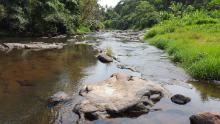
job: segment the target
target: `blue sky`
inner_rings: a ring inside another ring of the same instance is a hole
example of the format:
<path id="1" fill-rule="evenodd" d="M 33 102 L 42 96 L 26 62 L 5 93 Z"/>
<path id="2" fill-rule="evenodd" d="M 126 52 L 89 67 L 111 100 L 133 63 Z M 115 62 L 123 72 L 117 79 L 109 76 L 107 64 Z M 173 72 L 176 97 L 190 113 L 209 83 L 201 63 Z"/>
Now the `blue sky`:
<path id="1" fill-rule="evenodd" d="M 110 7 L 111 5 L 113 7 L 117 5 L 117 3 L 121 0 L 100 0 L 99 2 L 100 6 L 101 4 L 104 8 L 106 5 Z"/>

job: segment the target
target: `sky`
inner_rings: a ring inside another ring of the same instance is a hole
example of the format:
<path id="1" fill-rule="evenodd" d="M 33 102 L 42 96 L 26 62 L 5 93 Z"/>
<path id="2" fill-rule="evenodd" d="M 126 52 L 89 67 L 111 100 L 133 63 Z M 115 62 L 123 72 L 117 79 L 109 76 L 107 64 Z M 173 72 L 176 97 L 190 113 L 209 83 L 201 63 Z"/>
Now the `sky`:
<path id="1" fill-rule="evenodd" d="M 115 7 L 120 0 L 100 0 L 99 2 L 100 6 L 101 4 L 104 8 L 107 4 L 108 7 L 113 6 L 111 7 Z"/>

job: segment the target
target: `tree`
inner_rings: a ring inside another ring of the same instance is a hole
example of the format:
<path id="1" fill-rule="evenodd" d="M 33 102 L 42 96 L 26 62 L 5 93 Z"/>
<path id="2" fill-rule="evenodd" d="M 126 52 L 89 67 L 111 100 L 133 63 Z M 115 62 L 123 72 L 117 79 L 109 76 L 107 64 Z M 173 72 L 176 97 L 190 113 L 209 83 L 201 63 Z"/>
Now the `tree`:
<path id="1" fill-rule="evenodd" d="M 150 27 L 155 24 L 159 22 L 159 14 L 156 10 L 154 6 L 150 4 L 151 3 L 145 0 L 123 0 L 118 3 L 118 4 L 113 10 L 109 9 L 105 12 L 107 13 L 105 17 L 107 19 L 108 19 L 107 23 L 104 24 L 108 25 L 105 27 L 110 27 L 125 30 L 130 28 L 137 29 L 143 29 L 147 27 Z M 109 26 L 110 24 L 113 26 Z M 112 21 L 109 20 L 111 19 Z"/>
<path id="2" fill-rule="evenodd" d="M 102 12 L 104 11 L 103 8 L 102 9 L 100 5 L 99 5 L 97 0 L 80 0 L 80 11 L 81 13 L 80 22 L 83 22 L 82 26 L 83 25 L 88 25 L 91 30 L 97 30 L 102 27 L 100 26 L 102 25 L 100 21 L 101 19 L 102 21 Z"/>

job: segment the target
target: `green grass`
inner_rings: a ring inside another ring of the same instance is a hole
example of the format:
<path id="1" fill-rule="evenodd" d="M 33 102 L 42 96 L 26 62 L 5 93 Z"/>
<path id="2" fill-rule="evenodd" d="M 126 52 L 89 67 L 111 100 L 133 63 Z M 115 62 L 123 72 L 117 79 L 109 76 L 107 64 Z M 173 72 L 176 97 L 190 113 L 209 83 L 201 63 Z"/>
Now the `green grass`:
<path id="1" fill-rule="evenodd" d="M 151 44 L 156 46 L 161 49 L 163 49 L 168 52 L 174 62 L 178 63 L 181 67 L 185 68 L 187 72 L 197 79 L 206 80 L 220 80 L 220 20 L 212 18 L 204 14 L 201 18 L 201 13 L 198 15 L 193 15 L 186 17 L 173 19 L 162 23 L 154 27 L 148 32 L 146 32 L 146 38 Z"/>

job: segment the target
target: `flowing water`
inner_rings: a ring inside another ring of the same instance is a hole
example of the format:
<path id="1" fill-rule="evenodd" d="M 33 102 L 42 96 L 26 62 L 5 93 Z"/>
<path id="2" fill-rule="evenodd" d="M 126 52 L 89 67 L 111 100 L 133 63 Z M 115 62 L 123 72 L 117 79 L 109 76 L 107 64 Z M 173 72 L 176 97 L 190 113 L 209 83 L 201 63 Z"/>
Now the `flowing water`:
<path id="1" fill-rule="evenodd" d="M 71 95 L 76 94 L 81 86 L 83 85 L 97 82 L 107 78 L 112 74 L 118 72 L 123 72 L 149 79 L 164 86 L 168 91 L 170 93 L 153 107 L 162 110 L 158 111 L 150 112 L 136 118 L 120 118 L 104 120 L 98 120 L 90 123 L 95 124 L 144 124 L 148 123 L 153 124 L 189 124 L 189 118 L 193 113 L 208 111 L 220 113 L 220 85 L 207 82 L 187 82 L 191 78 L 184 71 L 169 60 L 167 55 L 163 51 L 151 46 L 146 43 L 130 41 L 114 37 L 116 32 L 101 32 L 87 35 L 87 40 L 93 43 L 96 43 L 98 47 L 103 48 L 112 47 L 115 56 L 119 59 L 121 64 L 126 64 L 138 71 L 134 72 L 124 69 L 119 69 L 116 62 L 109 64 L 104 64 L 98 61 L 95 57 L 96 54 L 90 46 L 82 45 L 73 45 L 74 40 L 68 40 L 68 38 L 60 39 L 19 39 L 15 38 L 11 39 L 2 39 L 1 42 L 7 41 L 10 42 L 28 42 L 33 41 L 56 42 L 64 42 L 68 44 L 65 48 L 58 50 L 45 50 L 41 51 L 21 50 L 15 50 L 8 53 L 0 53 L 0 124 L 73 124 L 76 116 L 72 111 L 74 100 L 70 103 L 58 106 L 54 108 L 49 108 L 46 103 L 48 97 L 59 91 L 64 91 Z M 191 97 L 192 101 L 186 105 L 177 105 L 171 102 L 169 97 L 178 93 Z"/>

